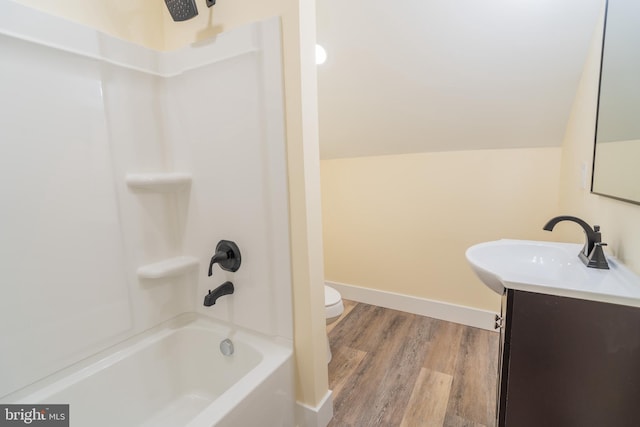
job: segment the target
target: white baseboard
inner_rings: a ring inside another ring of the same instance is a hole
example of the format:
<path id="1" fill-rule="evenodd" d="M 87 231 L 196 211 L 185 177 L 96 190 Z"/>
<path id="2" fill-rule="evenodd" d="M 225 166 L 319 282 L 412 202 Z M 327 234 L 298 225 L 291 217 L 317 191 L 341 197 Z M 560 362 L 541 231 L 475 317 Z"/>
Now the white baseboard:
<path id="1" fill-rule="evenodd" d="M 333 408 L 332 391 L 328 390 L 326 394 L 320 403 L 315 408 L 300 402 L 297 402 L 296 409 L 297 413 L 296 415 L 297 427 L 327 427 L 333 416 Z"/>
<path id="2" fill-rule="evenodd" d="M 341 283 L 326 281 L 326 285 L 333 287 L 346 299 L 420 315 L 479 328 L 494 331 L 496 313 L 481 309 L 401 294 L 367 288 Z"/>

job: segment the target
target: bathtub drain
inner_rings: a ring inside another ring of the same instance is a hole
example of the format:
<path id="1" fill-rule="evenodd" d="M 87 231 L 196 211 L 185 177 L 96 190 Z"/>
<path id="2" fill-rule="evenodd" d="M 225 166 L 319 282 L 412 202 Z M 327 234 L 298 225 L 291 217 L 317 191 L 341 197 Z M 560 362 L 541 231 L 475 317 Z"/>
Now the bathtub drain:
<path id="1" fill-rule="evenodd" d="M 223 355 L 228 356 L 232 355 L 234 352 L 234 347 L 233 343 L 230 339 L 226 339 L 220 342 L 220 350 Z"/>

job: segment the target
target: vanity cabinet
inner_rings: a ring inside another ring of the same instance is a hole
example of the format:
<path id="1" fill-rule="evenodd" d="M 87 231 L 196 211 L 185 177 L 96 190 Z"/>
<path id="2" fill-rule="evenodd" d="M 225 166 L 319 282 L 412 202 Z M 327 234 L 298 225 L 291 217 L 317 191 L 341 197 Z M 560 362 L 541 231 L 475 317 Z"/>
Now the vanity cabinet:
<path id="1" fill-rule="evenodd" d="M 614 304 L 507 289 L 503 297 L 503 318 L 498 320 L 501 334 L 500 377 L 498 395 L 498 426 L 517 427 L 636 427 L 640 425 L 640 308 Z"/>

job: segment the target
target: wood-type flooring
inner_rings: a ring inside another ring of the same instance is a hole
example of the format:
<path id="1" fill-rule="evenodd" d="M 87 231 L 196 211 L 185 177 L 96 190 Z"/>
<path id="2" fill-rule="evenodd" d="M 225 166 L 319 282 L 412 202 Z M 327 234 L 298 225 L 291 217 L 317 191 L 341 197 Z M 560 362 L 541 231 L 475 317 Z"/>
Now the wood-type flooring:
<path id="1" fill-rule="evenodd" d="M 497 333 L 453 323 L 351 301 L 345 301 L 345 311 L 339 321 L 327 326 L 333 355 L 329 367 L 329 388 L 333 390 L 334 415 L 329 427 L 495 427 L 496 392 L 499 337 Z"/>

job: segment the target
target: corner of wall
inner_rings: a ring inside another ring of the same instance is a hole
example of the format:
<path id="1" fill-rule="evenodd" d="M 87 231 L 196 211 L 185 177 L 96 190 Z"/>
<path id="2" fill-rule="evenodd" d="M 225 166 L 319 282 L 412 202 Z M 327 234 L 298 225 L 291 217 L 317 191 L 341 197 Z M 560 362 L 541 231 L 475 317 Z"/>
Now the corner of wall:
<path id="1" fill-rule="evenodd" d="M 328 390 L 318 405 L 314 407 L 299 402 L 296 407 L 296 425 L 300 427 L 326 427 L 330 422 L 333 416 L 333 406 L 332 391 Z"/>

